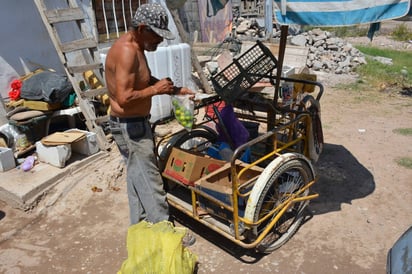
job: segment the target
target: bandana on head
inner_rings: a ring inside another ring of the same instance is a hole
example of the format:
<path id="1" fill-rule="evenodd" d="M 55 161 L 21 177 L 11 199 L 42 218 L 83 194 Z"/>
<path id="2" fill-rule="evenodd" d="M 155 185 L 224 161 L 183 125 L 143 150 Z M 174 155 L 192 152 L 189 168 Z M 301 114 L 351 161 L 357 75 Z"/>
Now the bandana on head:
<path id="1" fill-rule="evenodd" d="M 151 28 L 155 33 L 164 38 L 169 40 L 176 39 L 172 32 L 168 28 L 168 17 L 166 12 L 164 8 L 159 4 L 155 3 L 150 4 L 143 4 L 138 8 L 132 21 L 132 26 L 136 28 L 139 24 L 143 24 Z"/>

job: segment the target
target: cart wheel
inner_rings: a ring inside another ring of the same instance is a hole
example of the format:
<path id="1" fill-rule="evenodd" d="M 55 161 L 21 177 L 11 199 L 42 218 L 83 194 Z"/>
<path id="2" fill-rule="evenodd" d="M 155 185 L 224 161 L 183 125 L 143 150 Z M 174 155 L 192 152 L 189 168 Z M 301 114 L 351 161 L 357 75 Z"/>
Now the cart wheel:
<path id="1" fill-rule="evenodd" d="M 256 222 L 283 202 L 289 198 L 291 193 L 295 193 L 314 179 L 314 170 L 309 160 L 301 154 L 295 153 L 285 153 L 277 158 L 268 165 L 259 177 L 251 193 L 247 206 L 245 214 L 245 218 Z M 308 205 L 308 201 L 296 202 L 283 214 L 263 240 L 257 246 L 258 251 L 264 253 L 270 253 L 284 244 L 293 236 L 304 219 L 303 210 Z M 256 239 L 269 224 L 270 222 L 277 214 L 276 212 L 272 217 L 249 231 L 249 238 L 252 240 Z M 308 188 L 298 197 L 305 197 L 310 193 Z"/>
<path id="2" fill-rule="evenodd" d="M 162 172 L 170 154 L 173 147 L 179 148 L 196 152 L 204 153 L 211 145 L 217 141 L 218 136 L 216 132 L 209 128 L 205 126 L 191 130 L 183 132 L 176 135 L 171 138 L 165 146 L 160 153 L 159 158 L 159 165 Z"/>

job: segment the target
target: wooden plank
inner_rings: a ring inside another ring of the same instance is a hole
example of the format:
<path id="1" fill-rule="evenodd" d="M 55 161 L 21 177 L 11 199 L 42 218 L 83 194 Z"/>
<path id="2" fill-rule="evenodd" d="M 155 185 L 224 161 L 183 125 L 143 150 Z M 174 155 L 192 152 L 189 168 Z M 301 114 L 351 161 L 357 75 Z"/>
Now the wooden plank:
<path id="1" fill-rule="evenodd" d="M 290 45 L 286 45 L 284 58 L 283 65 L 289 66 L 298 69 L 302 67 L 306 66 L 306 62 L 308 53 L 309 52 L 309 48 L 298 46 Z M 280 47 L 279 44 L 271 43 L 264 42 L 264 45 L 269 48 L 269 49 L 276 59 L 278 56 Z M 243 53 L 248 49 L 256 44 L 256 42 L 250 41 L 242 41 L 242 47 L 241 52 Z"/>
<path id="2" fill-rule="evenodd" d="M 306 66 L 306 59 L 308 58 L 309 48 L 290 45 L 287 45 L 286 48 L 283 64 L 298 69 Z M 266 44 L 272 53 L 276 56 L 279 54 L 279 44 Z"/>
<path id="3" fill-rule="evenodd" d="M 99 125 L 101 124 L 108 121 L 109 119 L 109 115 L 104 115 L 106 116 L 101 116 L 97 117 L 95 121 L 97 122 L 95 123 Z"/>
<path id="4" fill-rule="evenodd" d="M 65 43 L 60 46 L 61 50 L 65 53 L 78 50 L 91 48 L 95 48 L 97 47 L 97 43 L 94 39 L 86 38 L 85 39 L 81 39 L 70 42 Z"/>
<path id="5" fill-rule="evenodd" d="M 84 91 L 81 93 L 82 97 L 91 98 L 95 97 L 99 95 L 106 94 L 108 90 L 107 89 L 106 87 L 101 87 L 103 88 L 92 89 Z"/>
<path id="6" fill-rule="evenodd" d="M 300 46 L 288 45 L 287 44 L 285 51 L 285 53 L 283 65 L 286 65 L 298 69 L 306 66 L 306 62 L 309 50 L 309 48 Z M 274 55 L 274 56 L 278 56 L 279 50 L 279 44 L 276 44 L 268 43 L 266 44 L 265 44 L 271 51 Z"/>
<path id="7" fill-rule="evenodd" d="M 47 10 L 46 9 L 45 14 L 50 24 L 80 20 L 86 19 L 83 13 L 83 11 L 79 8 L 65 8 L 67 9 L 63 9 Z"/>
<path id="8" fill-rule="evenodd" d="M 71 73 L 82 73 L 90 70 L 101 69 L 103 68 L 103 64 L 101 63 L 93 63 L 89 64 L 74 66 L 68 66 L 68 71 Z"/>

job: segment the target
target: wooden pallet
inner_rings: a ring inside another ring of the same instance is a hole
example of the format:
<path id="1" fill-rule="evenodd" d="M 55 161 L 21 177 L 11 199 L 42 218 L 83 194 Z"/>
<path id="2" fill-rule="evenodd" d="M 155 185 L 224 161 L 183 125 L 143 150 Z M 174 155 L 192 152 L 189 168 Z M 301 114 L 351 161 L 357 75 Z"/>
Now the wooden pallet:
<path id="1" fill-rule="evenodd" d="M 103 69 L 98 50 L 97 36 L 93 35 L 94 23 L 94 18 L 92 19 L 93 23 L 87 23 L 92 14 L 79 7 L 76 0 L 56 1 L 34 0 L 44 24 L 55 47 L 61 62 L 79 100 L 79 106 L 81 111 L 85 118 L 86 125 L 90 131 L 96 133 L 98 143 L 100 150 L 106 150 L 109 145 L 102 126 L 103 122 L 107 121 L 107 115 L 98 118 L 91 101 L 107 93 L 107 89 L 104 84 Z M 84 85 L 87 81 L 83 73 L 92 71 L 103 85 L 102 87 L 84 89 Z M 62 8 L 62 2 L 67 5 Z"/>

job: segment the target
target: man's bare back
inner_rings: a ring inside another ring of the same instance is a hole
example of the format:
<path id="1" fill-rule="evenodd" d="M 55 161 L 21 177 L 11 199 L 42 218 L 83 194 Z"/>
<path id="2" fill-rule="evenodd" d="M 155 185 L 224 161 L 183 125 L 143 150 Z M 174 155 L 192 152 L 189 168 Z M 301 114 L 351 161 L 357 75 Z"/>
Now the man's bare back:
<path id="1" fill-rule="evenodd" d="M 140 49 L 138 44 L 134 39 L 132 32 L 128 32 L 114 43 L 107 55 L 105 69 L 105 75 L 111 103 L 111 115 L 118 117 L 126 117 L 145 116 L 149 115 L 151 106 L 151 95 L 144 91 L 150 84 L 150 73 L 144 53 L 144 51 Z"/>

